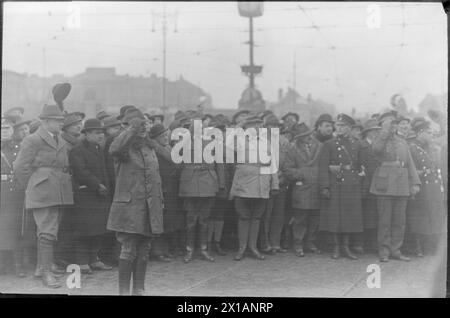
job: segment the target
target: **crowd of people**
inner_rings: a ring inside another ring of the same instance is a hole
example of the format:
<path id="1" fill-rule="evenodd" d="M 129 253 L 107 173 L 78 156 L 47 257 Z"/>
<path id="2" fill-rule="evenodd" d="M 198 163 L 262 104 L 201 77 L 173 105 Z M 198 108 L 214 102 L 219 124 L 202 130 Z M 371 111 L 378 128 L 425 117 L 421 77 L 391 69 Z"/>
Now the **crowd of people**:
<path id="1" fill-rule="evenodd" d="M 343 257 L 356 261 L 363 253 L 377 254 L 381 262 L 393 260 L 410 261 L 409 254 L 418 257 L 435 253 L 446 230 L 447 152 L 446 125 L 436 116 L 441 130 L 434 134 L 425 117 L 407 118 L 393 110 L 373 115 L 363 123 L 345 114 L 321 114 L 311 128 L 294 112 L 278 118 L 271 110 L 257 113 L 241 109 L 232 116 L 204 114 L 201 110 L 178 111 L 168 126 L 163 115 L 147 115 L 133 105 L 122 106 L 118 115 L 102 111 L 94 118 L 86 118 L 82 112 L 64 112 L 59 105 L 45 105 L 37 121 L 24 120 L 24 108 L 16 107 L 2 114 L 1 135 L 1 156 L 0 269 L 4 275 L 10 268 L 20 277 L 26 277 L 26 264 L 36 265 L 34 275 L 48 287 L 57 288 L 68 264 L 79 264 L 83 276 L 98 270 L 110 270 L 118 266 L 119 294 L 143 295 L 148 257 L 161 262 L 175 261 L 180 256 L 186 264 L 197 256 L 209 262 L 215 262 L 215 255 L 225 255 L 233 251 L 234 260 L 239 261 L 248 256 L 261 260 L 282 253 L 292 252 L 303 258 L 305 253 L 320 254 L 324 249 L 334 260 Z M 170 139 L 172 130 L 182 127 L 192 130 L 194 120 L 201 120 L 204 127 L 216 127 L 224 133 L 228 127 L 255 128 L 280 128 L 278 170 L 274 173 L 262 173 L 263 162 L 212 163 L 208 162 L 175 163 L 170 153 L 177 140 Z M 406 240 L 411 250 L 405 254 Z"/>

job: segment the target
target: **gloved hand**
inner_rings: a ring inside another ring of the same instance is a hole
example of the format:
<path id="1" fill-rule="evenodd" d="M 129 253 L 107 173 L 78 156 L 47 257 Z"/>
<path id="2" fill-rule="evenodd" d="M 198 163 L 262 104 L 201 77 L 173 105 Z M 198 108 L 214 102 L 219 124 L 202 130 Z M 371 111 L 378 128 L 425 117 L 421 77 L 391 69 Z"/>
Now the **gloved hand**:
<path id="1" fill-rule="evenodd" d="M 228 197 L 227 193 L 225 189 L 226 188 L 219 188 L 219 191 L 217 193 L 217 197 L 221 199 L 227 199 Z"/>
<path id="2" fill-rule="evenodd" d="M 271 189 L 270 192 L 270 196 L 277 196 L 279 193 L 279 189 Z"/>
<path id="3" fill-rule="evenodd" d="M 100 184 L 99 187 L 98 191 L 101 196 L 106 196 L 108 192 L 108 189 L 102 184 Z"/>
<path id="4" fill-rule="evenodd" d="M 417 195 L 415 194 L 419 193 L 420 189 L 421 188 L 417 185 L 413 185 L 410 190 L 412 196 Z"/>
<path id="5" fill-rule="evenodd" d="M 321 196 L 326 199 L 330 199 L 331 197 L 330 190 L 327 188 L 323 189 L 321 191 Z"/>

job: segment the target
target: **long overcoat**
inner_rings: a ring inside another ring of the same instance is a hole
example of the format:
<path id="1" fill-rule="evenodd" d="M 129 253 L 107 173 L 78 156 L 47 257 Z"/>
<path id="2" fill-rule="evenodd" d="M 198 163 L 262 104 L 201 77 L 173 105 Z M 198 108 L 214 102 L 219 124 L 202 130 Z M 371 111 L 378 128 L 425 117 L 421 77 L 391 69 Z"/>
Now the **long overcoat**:
<path id="1" fill-rule="evenodd" d="M 108 181 L 105 163 L 105 159 L 101 148 L 85 140 L 83 140 L 69 152 L 69 160 L 73 174 L 74 194 L 74 201 L 73 212 L 71 216 L 73 235 L 76 237 L 93 236 L 105 234 L 107 232 L 106 227 L 112 196 L 110 189 L 106 196 L 101 196 L 98 190 L 101 183 L 108 188 Z"/>
<path id="2" fill-rule="evenodd" d="M 16 247 L 22 232 L 22 224 L 24 217 L 24 191 L 18 186 L 17 181 L 13 173 L 13 164 L 20 148 L 19 144 L 11 140 L 1 143 L 1 186 L 0 209 L 0 250 L 8 250 L 13 249 Z"/>
<path id="3" fill-rule="evenodd" d="M 114 157 L 115 171 L 116 181 L 114 194 L 107 225 L 107 229 L 118 232 L 134 233 L 149 236 L 155 235 L 163 233 L 163 198 L 158 160 L 152 147 L 147 143 L 146 139 L 139 138 L 134 130 L 130 129 L 124 131 L 118 136 L 114 140 L 111 144 L 109 151 Z"/>
<path id="4" fill-rule="evenodd" d="M 359 175 L 361 171 L 360 160 L 360 145 L 358 141 L 351 136 L 339 136 L 326 141 L 323 145 L 319 160 L 319 185 L 320 189 L 329 189 L 331 195 L 330 199 L 321 199 L 320 230 L 335 233 L 349 233 L 362 232 L 363 228 L 361 205 L 361 189 L 362 177 Z M 330 166 L 342 165 L 341 173 L 336 174 L 330 171 Z"/>
<path id="5" fill-rule="evenodd" d="M 447 210 L 445 206 L 444 195 L 444 186 L 442 176 L 441 166 L 439 162 L 439 154 L 432 149 L 434 148 L 422 144 L 416 139 L 411 142 L 410 147 L 411 154 L 419 173 L 421 184 L 420 192 L 416 194 L 414 198 L 409 201 L 407 215 L 408 225 L 412 233 L 429 235 L 432 234 L 440 234 L 445 232 L 447 221 Z"/>
<path id="6" fill-rule="evenodd" d="M 26 189 L 25 194 L 25 208 L 32 209 L 73 204 L 73 197 L 71 177 L 69 173 L 68 148 L 67 142 L 59 136 L 58 144 L 44 127 L 40 126 L 36 132 L 24 138 L 22 142 L 20 151 L 16 160 L 13 165 L 15 174 L 21 186 Z"/>
<path id="7" fill-rule="evenodd" d="M 372 145 L 365 139 L 361 141 L 361 164 L 364 168 L 364 176 L 362 182 L 362 208 L 364 229 L 373 229 L 377 228 L 378 220 L 377 203 L 376 196 L 370 193 L 370 185 L 375 171 L 380 163 L 378 159 L 373 152 Z"/>
<path id="8" fill-rule="evenodd" d="M 322 148 L 322 144 L 314 138 L 311 138 L 311 144 L 309 148 L 304 144 L 298 141 L 292 144 L 288 151 L 284 170 L 286 176 L 291 183 L 292 191 L 292 207 L 298 209 L 315 210 L 319 213 L 320 206 L 319 195 L 319 186 L 318 182 L 319 170 L 319 155 Z"/>

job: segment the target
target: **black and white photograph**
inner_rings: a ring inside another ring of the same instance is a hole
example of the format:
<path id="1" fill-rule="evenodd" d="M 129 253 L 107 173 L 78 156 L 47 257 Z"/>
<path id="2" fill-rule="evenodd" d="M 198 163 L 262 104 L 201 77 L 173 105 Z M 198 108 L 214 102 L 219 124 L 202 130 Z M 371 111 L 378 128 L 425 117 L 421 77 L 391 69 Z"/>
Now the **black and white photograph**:
<path id="1" fill-rule="evenodd" d="M 133 296 L 230 297 L 261 297 L 264 302 L 224 304 L 225 309 L 183 302 L 168 311 L 208 314 L 216 311 L 271 312 L 271 298 L 443 298 L 447 296 L 448 50 L 446 3 L 436 2 L 305 2 L 236 2 L 3 1 L 2 14 L 0 257 L 0 296 Z"/>

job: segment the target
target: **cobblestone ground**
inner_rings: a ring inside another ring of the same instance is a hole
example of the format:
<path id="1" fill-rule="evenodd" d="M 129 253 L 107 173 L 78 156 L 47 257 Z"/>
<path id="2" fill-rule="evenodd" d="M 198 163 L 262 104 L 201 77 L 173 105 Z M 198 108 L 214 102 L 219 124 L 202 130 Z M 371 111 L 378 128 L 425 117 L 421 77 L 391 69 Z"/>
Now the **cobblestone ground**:
<path id="1" fill-rule="evenodd" d="M 379 263 L 376 255 L 365 255 L 356 261 L 346 259 L 332 260 L 328 254 L 316 255 L 307 254 L 305 258 L 299 258 L 291 253 L 269 256 L 263 261 L 246 258 L 239 262 L 233 261 L 231 252 L 228 256 L 216 257 L 216 263 L 211 263 L 198 259 L 189 264 L 183 264 L 181 258 L 175 259 L 171 263 L 149 262 L 146 280 L 146 295 L 183 296 L 251 296 L 300 297 L 445 297 L 445 277 L 446 254 L 441 252 L 441 256 L 427 256 L 423 258 L 413 258 L 411 262 L 402 262 L 392 260 L 388 263 Z M 65 286 L 58 289 L 46 289 L 40 281 L 32 278 L 30 271 L 27 278 L 17 278 L 12 275 L 0 275 L 0 292 L 5 293 L 47 294 L 52 293 L 74 295 L 115 295 L 118 287 L 118 274 L 116 268 L 111 271 L 103 272 L 96 272 L 92 275 L 82 275 L 80 289 L 70 289 Z M 366 281 L 368 276 L 367 267 L 371 264 L 379 264 L 381 271 L 381 288 L 368 289 Z"/>

